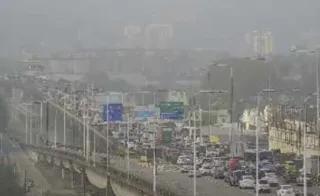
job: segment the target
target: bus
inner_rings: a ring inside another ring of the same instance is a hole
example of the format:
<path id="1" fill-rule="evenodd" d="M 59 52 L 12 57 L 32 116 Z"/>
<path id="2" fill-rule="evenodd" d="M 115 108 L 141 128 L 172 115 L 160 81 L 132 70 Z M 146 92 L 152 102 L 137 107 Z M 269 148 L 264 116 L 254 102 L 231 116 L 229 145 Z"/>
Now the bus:
<path id="1" fill-rule="evenodd" d="M 259 161 L 266 160 L 271 161 L 269 162 L 273 162 L 273 152 L 269 150 L 259 150 Z M 246 151 L 245 149 L 244 156 L 244 160 L 250 162 L 255 162 L 256 160 L 256 150 L 254 149 L 247 149 Z"/>

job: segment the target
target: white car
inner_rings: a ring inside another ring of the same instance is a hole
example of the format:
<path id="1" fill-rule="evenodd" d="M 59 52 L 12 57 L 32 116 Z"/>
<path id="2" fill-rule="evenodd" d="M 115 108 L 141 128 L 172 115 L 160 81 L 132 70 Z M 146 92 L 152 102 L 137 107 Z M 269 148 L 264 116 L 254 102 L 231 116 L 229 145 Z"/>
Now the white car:
<path id="1" fill-rule="evenodd" d="M 263 179 L 262 179 L 258 181 L 258 191 L 255 185 L 255 192 L 264 193 L 270 193 L 271 191 L 271 189 L 268 181 Z"/>
<path id="2" fill-rule="evenodd" d="M 203 175 L 210 175 L 211 173 L 212 167 L 211 167 L 208 165 L 204 165 L 199 169 L 202 176 Z"/>
<path id="3" fill-rule="evenodd" d="M 253 188 L 255 187 L 255 182 L 253 176 L 249 175 L 244 175 L 239 182 L 239 185 L 240 189 Z"/>
<path id="4" fill-rule="evenodd" d="M 189 171 L 188 176 L 190 177 L 194 177 L 194 170 L 193 169 Z M 201 174 L 199 170 L 196 170 L 196 177 L 201 177 Z"/>
<path id="5" fill-rule="evenodd" d="M 177 160 L 177 164 L 180 165 L 184 164 L 186 159 L 188 158 L 185 156 L 179 156 Z"/>
<path id="6" fill-rule="evenodd" d="M 279 184 L 279 182 L 277 177 L 275 173 L 265 173 L 265 177 L 262 179 L 264 179 L 268 181 L 270 186 L 273 187 L 277 187 Z"/>
<path id="7" fill-rule="evenodd" d="M 180 172 L 183 173 L 187 173 L 194 167 L 191 165 L 184 165 L 180 168 Z"/>
<path id="8" fill-rule="evenodd" d="M 279 190 L 277 190 L 277 196 L 283 196 L 286 191 L 287 193 L 287 190 L 291 190 L 293 193 L 294 190 L 292 185 L 281 185 Z"/>
<path id="9" fill-rule="evenodd" d="M 295 196 L 295 194 L 293 190 L 289 189 L 288 190 L 284 190 L 281 194 L 281 196 Z"/>
<path id="10" fill-rule="evenodd" d="M 304 182 L 304 176 L 302 173 L 297 179 L 297 185 L 299 186 L 303 186 Z M 312 176 L 311 174 L 307 174 L 306 177 L 307 186 L 312 186 Z"/>
<path id="11" fill-rule="evenodd" d="M 201 166 L 203 162 L 203 160 L 199 158 L 196 159 L 196 164 L 197 166 Z"/>

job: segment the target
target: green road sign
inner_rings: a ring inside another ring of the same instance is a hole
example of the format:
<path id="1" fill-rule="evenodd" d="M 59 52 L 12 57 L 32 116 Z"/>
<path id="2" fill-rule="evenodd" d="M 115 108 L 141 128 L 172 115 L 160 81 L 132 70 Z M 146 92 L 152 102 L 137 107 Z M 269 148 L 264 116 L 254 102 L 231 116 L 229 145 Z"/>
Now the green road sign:
<path id="1" fill-rule="evenodd" d="M 183 102 L 161 102 L 160 105 L 160 118 L 163 119 L 182 119 L 184 116 L 184 106 Z"/>
<path id="2" fill-rule="evenodd" d="M 169 127 L 163 127 L 161 128 L 162 130 L 162 144 L 167 146 L 171 144 L 172 140 L 172 138 L 173 128 Z"/>

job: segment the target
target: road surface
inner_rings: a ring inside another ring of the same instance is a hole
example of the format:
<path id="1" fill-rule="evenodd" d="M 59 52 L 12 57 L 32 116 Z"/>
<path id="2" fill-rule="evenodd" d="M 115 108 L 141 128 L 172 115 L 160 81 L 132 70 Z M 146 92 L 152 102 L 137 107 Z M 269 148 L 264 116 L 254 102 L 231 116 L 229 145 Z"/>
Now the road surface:
<path id="1" fill-rule="evenodd" d="M 197 196 L 211 196 L 215 193 L 214 195 L 225 196 L 233 195 L 242 196 L 251 196 L 255 195 L 254 190 L 248 190 L 240 189 L 237 187 L 232 187 L 230 186 L 222 180 L 217 180 L 212 177 L 204 176 L 197 178 Z M 172 171 L 168 170 L 159 172 L 158 171 L 157 182 L 160 186 L 169 188 L 171 190 L 176 190 L 179 195 L 183 196 L 193 196 L 193 178 L 188 177 L 188 174 L 181 173 L 178 171 Z M 140 176 L 142 178 L 152 183 L 153 179 L 152 168 L 145 168 L 140 166 L 133 160 L 131 160 L 130 168 L 130 172 Z M 127 164 L 125 160 L 118 158 L 113 158 L 110 164 L 115 167 L 123 171 L 127 171 Z M 312 186 L 314 187 L 308 187 L 308 191 L 316 194 L 320 193 L 320 187 Z M 262 194 L 265 195 L 275 195 L 277 188 L 273 189 L 271 194 Z M 303 187 L 294 186 L 295 190 L 302 191 Z"/>

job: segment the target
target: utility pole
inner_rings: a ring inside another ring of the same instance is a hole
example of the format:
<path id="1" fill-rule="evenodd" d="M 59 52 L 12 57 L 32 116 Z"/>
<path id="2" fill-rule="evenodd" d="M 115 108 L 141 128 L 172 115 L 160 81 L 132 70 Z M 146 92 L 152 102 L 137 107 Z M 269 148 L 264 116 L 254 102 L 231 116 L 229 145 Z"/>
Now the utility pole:
<path id="1" fill-rule="evenodd" d="M 230 130 L 231 128 L 230 133 L 230 139 L 229 137 L 230 143 L 230 149 L 234 148 L 233 147 L 233 117 L 234 101 L 234 81 L 233 72 L 233 68 L 234 67 L 230 66 L 230 104 L 229 102 L 230 108 L 230 123 L 231 125 Z M 232 156 L 233 158 L 234 154 L 232 151 Z"/>
<path id="2" fill-rule="evenodd" d="M 320 99 L 319 95 L 320 91 L 319 86 L 319 79 L 320 63 L 320 54 L 319 50 L 315 50 L 317 51 L 317 65 L 316 80 L 317 84 L 316 85 L 317 88 L 316 103 L 317 104 L 316 109 L 317 113 L 316 118 L 317 116 L 316 125 L 316 131 L 318 135 L 318 144 L 320 147 L 320 137 L 319 124 L 320 116 L 319 105 Z M 318 155 L 317 166 L 317 173 L 319 176 L 320 170 L 320 162 L 319 157 Z"/>
<path id="3" fill-rule="evenodd" d="M 64 112 L 63 110 L 63 132 L 64 130 L 63 135 L 64 135 L 63 140 L 64 150 L 66 147 L 67 140 L 66 125 L 66 97 L 64 97 L 63 108 Z"/>
<path id="4" fill-rule="evenodd" d="M 25 141 L 27 145 L 28 143 L 28 133 L 29 135 L 28 130 L 28 111 L 26 108 L 25 119 Z M 27 106 L 26 107 L 27 109 Z"/>
<path id="5" fill-rule="evenodd" d="M 47 102 L 46 105 L 46 146 L 49 146 L 49 102 Z"/>

